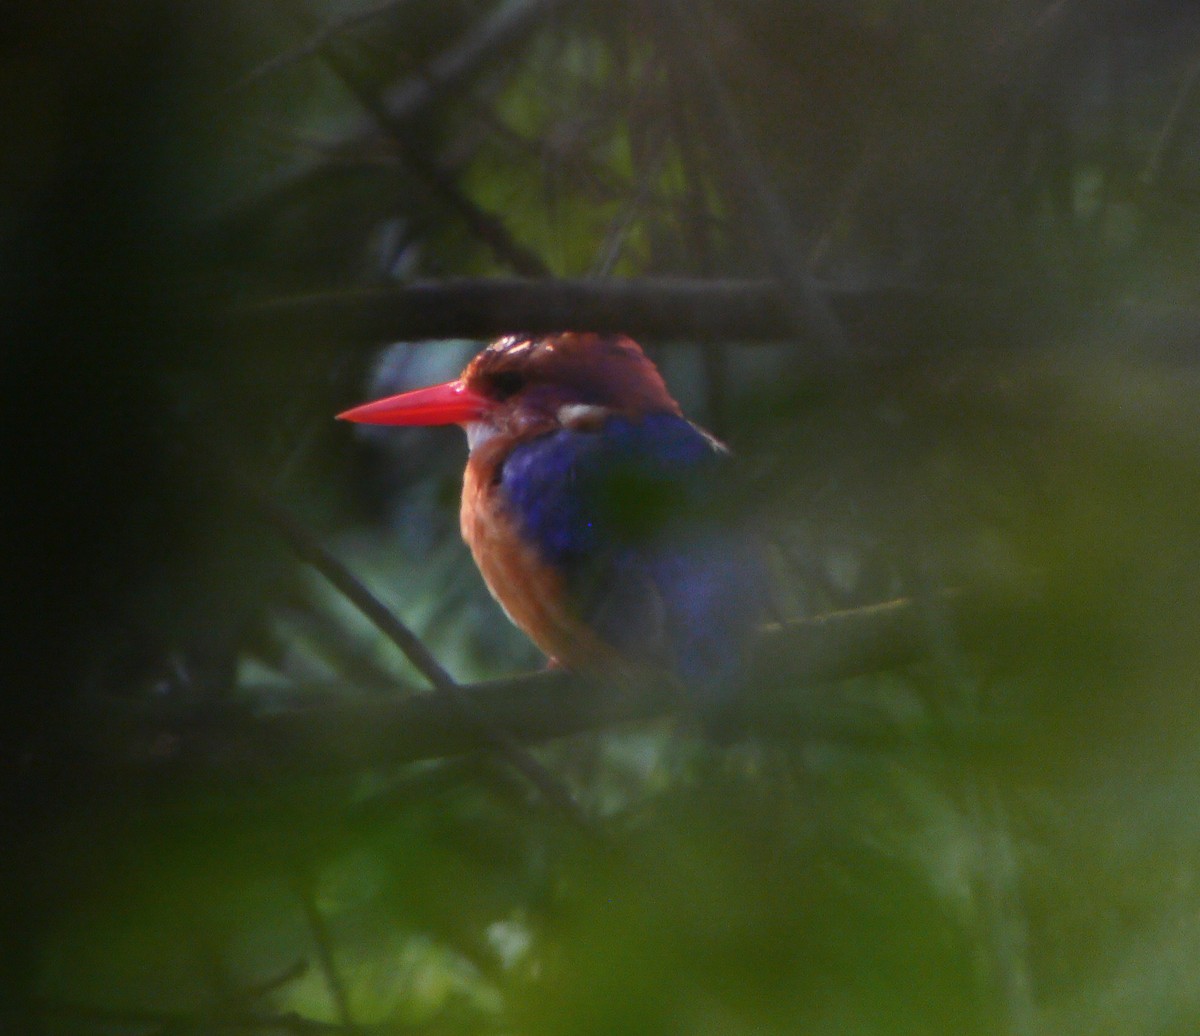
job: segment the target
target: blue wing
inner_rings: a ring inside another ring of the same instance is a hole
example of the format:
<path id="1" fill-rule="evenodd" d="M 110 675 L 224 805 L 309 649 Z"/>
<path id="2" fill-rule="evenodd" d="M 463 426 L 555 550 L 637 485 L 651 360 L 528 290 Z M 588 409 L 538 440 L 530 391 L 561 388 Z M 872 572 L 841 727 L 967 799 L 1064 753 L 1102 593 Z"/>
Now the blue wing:
<path id="1" fill-rule="evenodd" d="M 719 698 L 740 669 L 751 631 L 761 616 L 763 595 L 762 570 L 746 538 L 732 529 L 720 504 L 721 489 L 729 483 L 725 451 L 688 421 L 671 415 L 652 415 L 638 422 L 612 416 L 596 432 L 563 428 L 517 446 L 506 460 L 500 473 L 501 490 L 530 540 L 537 544 L 544 560 L 564 573 L 572 608 L 600 637 L 628 656 L 672 668 L 701 700 Z"/>

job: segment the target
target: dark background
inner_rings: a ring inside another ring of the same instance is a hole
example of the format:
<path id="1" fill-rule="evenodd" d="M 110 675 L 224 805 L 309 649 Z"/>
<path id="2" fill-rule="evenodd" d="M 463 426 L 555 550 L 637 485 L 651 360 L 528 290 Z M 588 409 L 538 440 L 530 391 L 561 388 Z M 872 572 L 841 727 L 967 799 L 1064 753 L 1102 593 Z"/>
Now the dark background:
<path id="1" fill-rule="evenodd" d="M 0 235 L 4 678 L 0 701 L 0 882 L 5 1026 L 15 1032 L 1178 1033 L 1200 1023 L 1197 662 L 1200 13 L 1183 2 L 719 0 L 184 4 L 109 0 L 28 5 L 0 13 Z M 524 749 L 467 752 L 479 730 L 461 710 L 431 725 L 405 709 L 430 684 L 330 582 L 335 558 L 375 590 L 457 680 L 472 684 L 541 665 L 487 597 L 456 534 L 457 482 L 465 452 L 457 431 L 354 433 L 331 415 L 374 394 L 449 378 L 488 336 L 566 326 L 629 331 L 652 352 L 688 413 L 734 445 L 746 510 L 770 552 L 780 619 L 909 598 L 902 651 L 837 648 L 832 680 L 814 681 L 812 653 L 782 651 L 770 688 L 750 687 L 751 735 L 717 747 L 664 720 L 610 728 L 565 687 L 520 706 L 551 729 L 606 728 Z M 943 589 L 985 602 L 968 622 Z"/>

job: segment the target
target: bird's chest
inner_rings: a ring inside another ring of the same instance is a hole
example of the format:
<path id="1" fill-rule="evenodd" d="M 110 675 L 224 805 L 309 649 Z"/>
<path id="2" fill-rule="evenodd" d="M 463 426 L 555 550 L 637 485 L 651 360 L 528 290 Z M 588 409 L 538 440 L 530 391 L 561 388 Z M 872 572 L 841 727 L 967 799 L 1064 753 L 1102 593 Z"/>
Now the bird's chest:
<path id="1" fill-rule="evenodd" d="M 546 561 L 543 550 L 531 536 L 491 465 L 469 465 L 465 477 L 460 516 L 461 530 L 489 590 L 508 615 L 548 656 L 571 666 L 589 667 L 609 651 L 573 612 L 563 571 Z"/>

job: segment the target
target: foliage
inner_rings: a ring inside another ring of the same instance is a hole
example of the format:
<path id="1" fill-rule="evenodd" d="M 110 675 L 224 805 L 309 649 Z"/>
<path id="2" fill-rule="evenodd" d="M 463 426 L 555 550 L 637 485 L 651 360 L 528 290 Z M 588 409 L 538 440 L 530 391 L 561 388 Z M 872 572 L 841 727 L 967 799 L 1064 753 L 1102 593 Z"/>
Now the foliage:
<path id="1" fill-rule="evenodd" d="M 11 445 L 5 452 L 9 677 L 2 727 L 2 1027 L 31 1032 L 820 1033 L 1184 1033 L 1200 1021 L 1195 677 L 1200 491 L 1196 412 L 1197 76 L 1200 17 L 1177 0 L 909 4 L 887 0 L 494 0 L 177 5 L 158 0 L 109 0 L 84 12 L 51 1 L 29 9 L 0 60 L 8 135 L 0 197 Z M 369 394 L 450 377 L 473 346 L 417 341 L 402 307 L 373 309 L 365 288 L 395 299 L 426 280 L 517 275 L 638 284 L 667 313 L 668 278 L 710 287 L 716 311 L 768 290 L 772 313 L 745 333 L 645 340 L 688 413 L 732 442 L 745 480 L 736 490 L 770 547 L 783 619 L 912 597 L 920 660 L 846 666 L 847 678 L 814 686 L 784 664 L 757 727 L 723 745 L 698 736 L 685 717 L 590 731 L 526 750 L 493 736 L 483 752 L 391 762 L 328 725 L 289 768 L 277 750 L 310 707 L 363 716 L 450 677 L 394 647 L 330 579 L 340 558 L 464 685 L 537 667 L 540 662 L 487 597 L 457 537 L 458 441 L 437 431 L 353 437 L 330 415 Z M 989 598 L 987 628 L 968 628 L 940 595 L 948 586 Z M 238 725 L 283 739 L 258 745 L 225 737 Z"/>

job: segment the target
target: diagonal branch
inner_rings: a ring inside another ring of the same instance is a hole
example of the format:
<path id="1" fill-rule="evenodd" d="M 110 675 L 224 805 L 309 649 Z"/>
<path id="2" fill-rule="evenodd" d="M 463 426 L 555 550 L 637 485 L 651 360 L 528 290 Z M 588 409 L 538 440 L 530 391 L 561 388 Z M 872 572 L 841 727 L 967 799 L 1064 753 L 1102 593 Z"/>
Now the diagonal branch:
<path id="1" fill-rule="evenodd" d="M 473 702 L 418 637 L 347 568 L 278 503 L 241 479 L 237 485 L 268 522 L 284 539 L 300 558 L 312 566 L 337 589 L 394 644 L 425 677 L 448 704 L 465 731 L 469 731 L 476 745 L 494 751 L 533 784 L 547 801 L 581 827 L 591 827 L 588 819 L 563 783 L 540 763 L 502 726 L 479 714 Z"/>
<path id="2" fill-rule="evenodd" d="M 511 65 L 514 50 L 565 0 L 510 0 L 498 4 L 494 11 L 468 29 L 460 39 L 401 82 L 383 91 L 377 103 L 391 124 L 407 124 L 422 116 L 436 103 L 467 84 L 494 57 Z M 351 30 L 398 7 L 403 0 L 383 0 L 378 5 L 344 15 L 312 27 L 307 39 L 299 45 L 264 62 L 246 74 L 230 88 L 229 92 L 241 90 L 301 60 L 319 56 Z M 361 146 L 377 124 L 373 117 L 327 142 L 334 151 L 350 151 Z"/>
<path id="3" fill-rule="evenodd" d="M 1181 119 L 1200 79 L 1200 52 L 1193 58 L 1171 105 L 1156 136 L 1148 157 L 1138 179 L 1143 186 L 1150 187 L 1155 186 L 1161 174 L 1165 159 L 1174 145 Z"/>
<path id="4" fill-rule="evenodd" d="M 539 257 L 515 241 L 498 216 L 482 208 L 462 191 L 451 175 L 409 142 L 410 128 L 436 104 L 455 92 L 461 92 L 490 60 L 512 68 L 516 49 L 532 37 L 545 18 L 563 5 L 564 0 L 512 0 L 498 4 L 493 12 L 476 23 L 457 42 L 397 85 L 377 92 L 367 87 L 335 53 L 333 48 L 347 31 L 394 8 L 399 0 L 384 0 L 379 5 L 322 23 L 306 17 L 308 39 L 295 49 L 271 59 L 251 71 L 224 93 L 234 93 L 299 60 L 315 57 L 325 60 L 367 113 L 349 129 L 323 138 L 316 156 L 299 160 L 293 169 L 277 172 L 266 185 L 226 207 L 227 215 L 258 198 L 285 194 L 321 170 L 332 158 L 340 167 L 359 161 L 381 129 L 391 137 L 407 167 L 466 221 L 472 232 L 518 273 L 540 277 L 547 272 Z M 492 130 L 514 136 L 507 127 L 494 123 Z"/>
<path id="5" fill-rule="evenodd" d="M 363 108 L 393 140 L 405 165 L 451 209 L 460 216 L 474 235 L 490 247 L 497 258 L 506 263 L 517 273 L 528 276 L 545 276 L 549 271 L 540 258 L 516 240 L 501 219 L 478 204 L 463 191 L 454 177 L 420 146 L 411 142 L 407 120 L 395 116 L 358 72 L 330 46 L 324 45 L 317 50 L 321 58 Z"/>
<path id="6" fill-rule="evenodd" d="M 294 880 L 295 890 L 308 926 L 315 951 L 330 997 L 336 1009 L 341 1026 L 350 1036 L 362 1036 L 362 1031 L 355 1021 L 346 984 L 336 961 L 332 935 L 328 924 L 317 903 L 313 877 L 304 863 L 298 861 Z"/>
<path id="7" fill-rule="evenodd" d="M 228 95 L 241 92 L 301 61 L 318 55 L 341 35 L 395 10 L 405 0 L 382 0 L 380 4 L 361 10 L 355 10 L 341 16 L 329 19 L 313 30 L 305 41 L 260 63 L 227 87 L 224 92 Z"/>
<path id="8" fill-rule="evenodd" d="M 554 9 L 563 5 L 563 0 L 511 0 L 497 6 L 493 13 L 471 29 L 454 45 L 442 53 L 409 79 L 384 93 L 381 99 L 381 107 L 393 124 L 407 122 L 415 118 L 446 93 L 462 85 L 490 58 L 498 55 L 510 66 L 514 59 L 513 48 L 534 30 Z"/>

